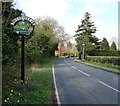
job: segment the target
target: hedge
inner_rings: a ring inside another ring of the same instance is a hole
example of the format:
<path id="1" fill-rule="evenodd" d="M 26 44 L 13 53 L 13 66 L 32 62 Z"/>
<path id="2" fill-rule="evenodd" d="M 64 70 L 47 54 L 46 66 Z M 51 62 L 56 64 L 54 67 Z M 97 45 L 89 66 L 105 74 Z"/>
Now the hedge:
<path id="1" fill-rule="evenodd" d="M 114 56 L 88 56 L 87 55 L 86 60 L 99 63 L 106 63 L 116 65 L 120 65 L 120 57 Z"/>
<path id="2" fill-rule="evenodd" d="M 90 51 L 88 55 L 91 56 L 120 56 L 120 51 L 116 51 L 108 50 L 93 50 L 95 51 Z"/>

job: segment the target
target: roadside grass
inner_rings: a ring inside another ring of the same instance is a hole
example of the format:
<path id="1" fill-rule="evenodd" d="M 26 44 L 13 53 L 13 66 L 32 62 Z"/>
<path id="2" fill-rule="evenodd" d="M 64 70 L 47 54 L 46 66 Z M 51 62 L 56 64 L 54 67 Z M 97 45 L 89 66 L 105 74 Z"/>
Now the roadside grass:
<path id="1" fill-rule="evenodd" d="M 97 65 L 110 68 L 120 70 L 120 66 L 111 64 L 105 63 L 101 63 L 95 62 L 84 60 L 84 62 L 85 62 Z"/>
<path id="2" fill-rule="evenodd" d="M 49 59 L 45 59 L 45 61 L 41 63 L 32 65 L 33 66 L 25 70 L 27 72 L 24 74 L 28 75 L 29 78 L 27 78 L 26 77 L 24 85 L 20 83 L 23 82 L 17 79 L 14 79 L 13 84 L 13 86 L 7 86 L 3 87 L 3 104 L 53 104 L 53 86 L 52 71 L 52 67 L 53 61 L 57 58 L 51 58 Z"/>
<path id="3" fill-rule="evenodd" d="M 106 71 L 114 73 L 120 75 L 120 72 L 117 72 L 107 69 L 106 68 L 110 68 L 112 67 L 109 67 L 107 66 L 111 64 L 108 64 L 104 63 L 106 64 L 93 62 L 85 60 L 84 61 L 83 63 L 81 60 L 77 60 L 76 62 L 86 65 L 91 66 L 95 68 L 101 69 Z M 89 65 L 90 64 L 86 64 L 84 63 L 89 63 L 94 64 L 98 66 Z M 102 68 L 103 67 L 98 67 L 99 66 L 100 66 L 107 67 L 105 68 Z M 112 68 L 113 69 L 114 69 L 116 68 Z M 119 67 L 119 66 L 118 65 L 118 67 Z"/>

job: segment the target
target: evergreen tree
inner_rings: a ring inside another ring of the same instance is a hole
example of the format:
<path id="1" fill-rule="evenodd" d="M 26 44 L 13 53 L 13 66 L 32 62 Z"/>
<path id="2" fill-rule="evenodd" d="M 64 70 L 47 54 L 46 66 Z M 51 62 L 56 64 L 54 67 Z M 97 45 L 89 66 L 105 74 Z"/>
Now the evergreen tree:
<path id="1" fill-rule="evenodd" d="M 108 50 L 110 49 L 109 44 L 106 38 L 103 38 L 102 42 L 101 43 L 101 49 Z"/>
<path id="2" fill-rule="evenodd" d="M 99 45 L 99 44 L 98 40 L 100 40 L 96 37 L 92 35 L 96 32 L 96 28 L 95 25 L 93 21 L 91 21 L 91 14 L 87 12 L 87 14 L 86 12 L 83 20 L 82 20 L 80 25 L 78 25 L 78 28 L 76 32 L 75 30 L 76 34 L 75 34 L 77 45 L 76 46 L 79 53 L 79 59 L 81 57 L 82 51 L 82 44 L 84 43 L 85 47 L 85 51 L 88 55 L 90 51 L 93 46 L 92 47 L 92 43 L 95 43 L 95 45 Z"/>
<path id="3" fill-rule="evenodd" d="M 81 25 L 78 25 L 78 28 L 76 32 L 75 30 L 76 34 L 75 36 L 78 37 L 82 36 L 84 33 L 84 36 L 87 36 L 89 38 L 90 42 L 95 43 L 96 43 L 96 41 L 100 40 L 98 39 L 94 36 L 92 34 L 96 32 L 96 28 L 93 21 L 89 20 L 91 19 L 91 13 L 90 15 L 87 11 L 87 14 L 86 12 L 84 18 L 81 22 Z"/>
<path id="4" fill-rule="evenodd" d="M 110 49 L 113 50 L 117 50 L 117 46 L 116 46 L 115 42 L 112 42 Z"/>

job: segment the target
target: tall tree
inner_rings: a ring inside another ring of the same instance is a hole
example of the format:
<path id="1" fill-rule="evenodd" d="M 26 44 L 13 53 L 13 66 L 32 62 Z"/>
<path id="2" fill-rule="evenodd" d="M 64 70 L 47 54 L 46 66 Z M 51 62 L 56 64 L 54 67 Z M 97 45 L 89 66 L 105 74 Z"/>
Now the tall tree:
<path id="1" fill-rule="evenodd" d="M 99 44 L 98 40 L 99 42 L 99 39 L 93 35 L 96 31 L 96 29 L 95 25 L 93 21 L 91 21 L 91 14 L 87 12 L 86 14 L 85 12 L 84 18 L 81 22 L 80 26 L 79 24 L 78 27 L 77 31 L 74 32 L 76 32 L 75 36 L 76 38 L 77 46 L 76 46 L 79 53 L 79 59 L 81 57 L 82 51 L 82 44 L 86 45 L 85 46 L 85 50 L 87 54 L 89 53 L 91 48 L 93 47 L 92 44 L 92 43 L 96 43 L 94 44 L 97 45 Z"/>
<path id="2" fill-rule="evenodd" d="M 17 67 L 18 67 L 20 66 L 16 63 L 19 63 L 19 59 L 17 58 L 21 57 L 19 55 L 19 46 L 17 42 L 19 38 L 18 36 L 14 34 L 12 30 L 12 26 L 10 24 L 14 18 L 15 18 L 21 15 L 22 11 L 14 9 L 14 7 L 11 2 L 2 2 L 2 62 L 3 78 L 3 86 L 8 85 L 10 85 L 12 81 L 10 80 L 12 80 L 17 77 L 19 76 L 17 76 L 19 72 L 19 68 L 15 69 L 16 68 L 12 69 L 17 65 Z"/>
<path id="3" fill-rule="evenodd" d="M 78 25 L 78 28 L 76 32 L 75 30 L 76 34 L 75 36 L 78 37 L 82 36 L 84 33 L 84 36 L 87 36 L 92 43 L 97 43 L 95 41 L 100 39 L 96 39 L 94 35 L 94 38 L 92 34 L 94 34 L 96 32 L 96 28 L 94 23 L 95 22 L 91 21 L 91 15 L 88 11 L 87 14 L 86 12 L 84 18 L 81 22 L 81 25 Z M 95 39 L 97 40 L 94 40 Z"/>
<path id="4" fill-rule="evenodd" d="M 35 32 L 34 36 L 37 36 L 35 35 L 39 36 L 43 35 L 47 37 L 48 38 L 49 38 L 48 44 L 49 46 L 48 52 L 49 51 L 48 55 L 49 53 L 52 57 L 54 54 L 54 50 L 57 50 L 57 46 L 58 44 L 55 33 L 54 32 L 55 29 L 57 24 L 57 21 L 49 17 L 44 18 L 43 19 L 41 18 L 35 19 L 36 23 Z"/>
<path id="5" fill-rule="evenodd" d="M 112 42 L 110 49 L 113 50 L 117 50 L 117 46 L 116 46 L 115 42 Z"/>
<path id="6" fill-rule="evenodd" d="M 108 50 L 110 49 L 109 44 L 106 38 L 103 38 L 102 42 L 101 43 L 101 49 Z"/>
<path id="7" fill-rule="evenodd" d="M 53 39 L 52 40 L 53 43 L 53 40 L 58 41 L 60 42 L 58 43 L 62 43 L 68 40 L 69 39 L 69 35 L 66 33 L 65 32 L 63 27 L 59 25 L 57 21 L 54 19 L 50 17 L 46 17 L 44 18 L 39 18 L 35 19 L 35 20 L 37 24 L 36 27 L 37 25 L 38 32 L 39 30 L 40 29 L 46 31 L 52 31 L 53 33 L 53 35 L 51 35 L 55 38 Z M 50 38 L 51 38 L 51 36 L 47 36 Z"/>
<path id="8" fill-rule="evenodd" d="M 49 43 L 48 41 L 49 47 L 49 51 L 52 56 L 54 55 L 54 50 L 55 50 L 59 49 L 57 47 L 59 42 L 61 44 L 65 42 L 68 38 L 68 34 L 66 34 L 63 27 L 58 25 L 58 23 L 55 19 L 48 17 L 44 17 L 46 18 L 39 18 L 35 19 L 36 23 L 37 24 L 35 28 L 35 32 L 38 36 L 39 33 L 39 35 L 43 34 L 47 37 L 49 38 Z"/>
<path id="9" fill-rule="evenodd" d="M 22 11 L 18 10 L 15 10 L 13 7 L 12 3 L 10 2 L 2 2 L 2 49 L 3 47 L 2 52 L 3 68 L 7 67 L 4 65 L 9 64 L 9 66 L 16 61 L 15 56 L 17 55 L 19 48 L 17 42 L 17 40 L 20 38 L 14 34 L 13 34 L 12 30 L 12 26 L 10 24 L 14 18 L 16 18 L 18 15 L 19 17 Z"/>

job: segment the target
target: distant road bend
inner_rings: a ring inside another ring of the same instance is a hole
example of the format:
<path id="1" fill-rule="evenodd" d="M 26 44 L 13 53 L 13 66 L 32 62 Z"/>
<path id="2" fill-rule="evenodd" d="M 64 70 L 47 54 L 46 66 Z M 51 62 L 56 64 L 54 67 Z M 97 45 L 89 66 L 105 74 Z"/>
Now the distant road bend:
<path id="1" fill-rule="evenodd" d="M 58 90 L 59 99 L 61 104 L 118 104 L 118 96 L 120 93 L 120 92 L 118 89 L 118 78 L 120 76 L 109 72 L 98 69 L 88 66 L 78 63 L 74 62 L 71 58 L 65 58 L 63 59 L 58 59 L 54 64 L 54 71 L 55 75 L 56 83 Z"/>

